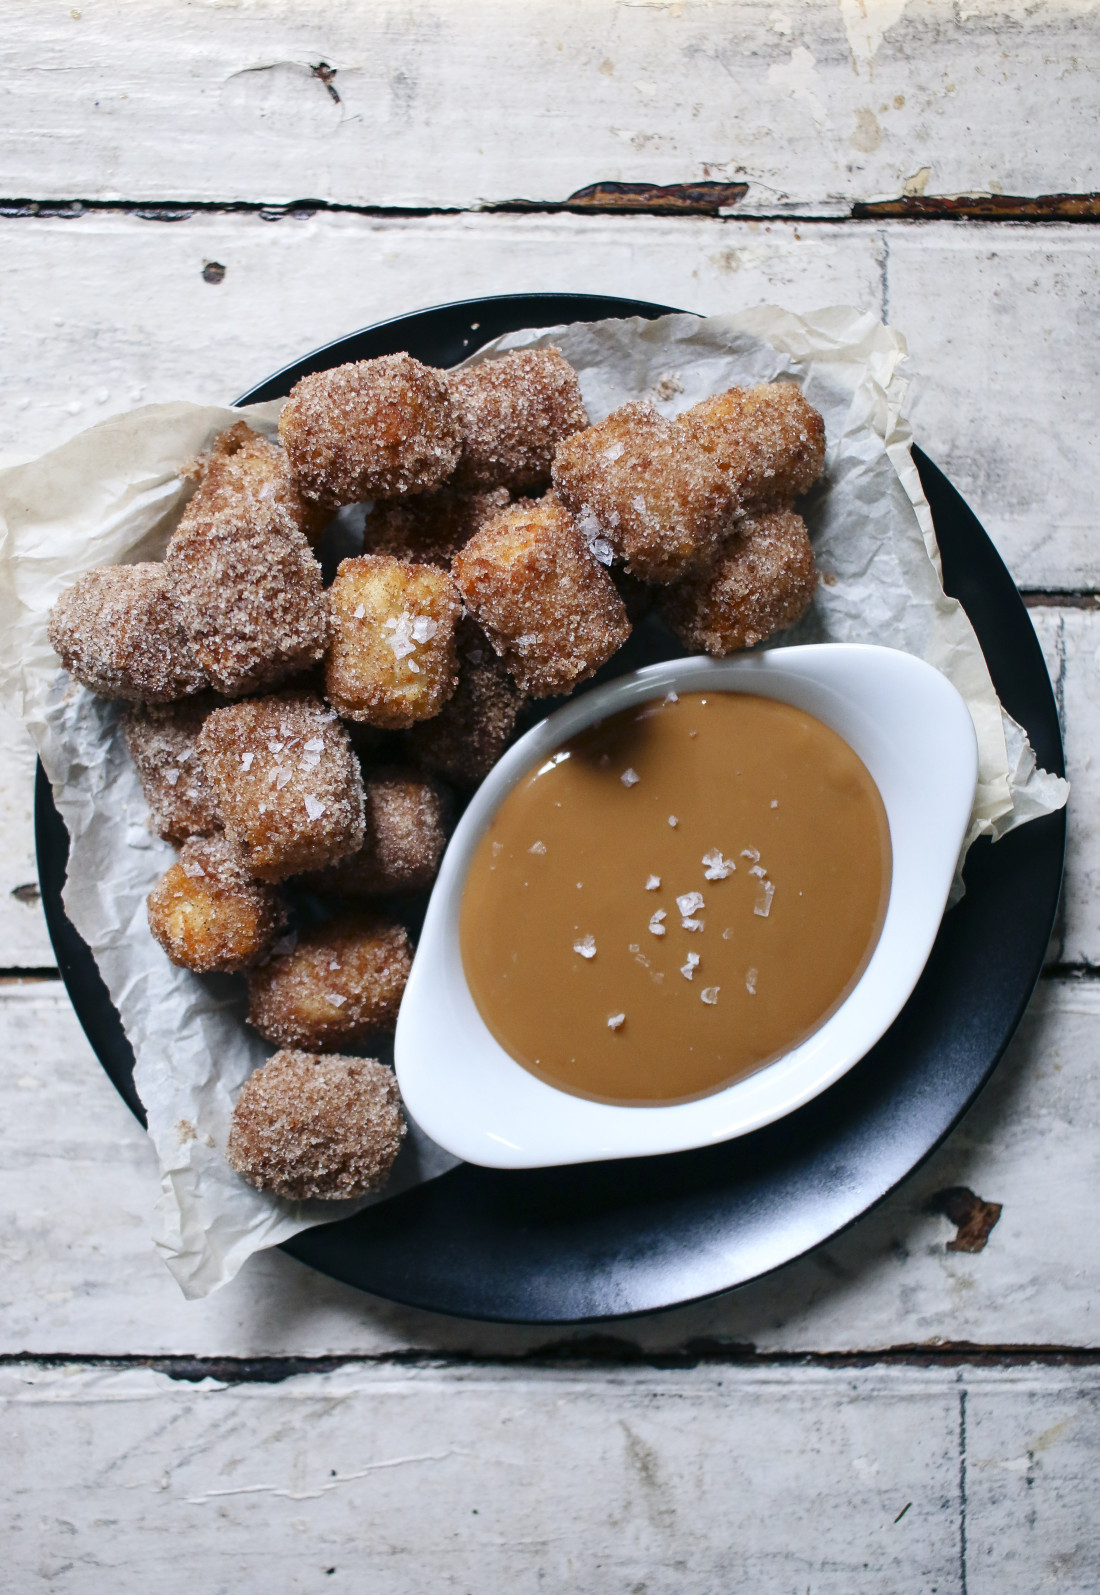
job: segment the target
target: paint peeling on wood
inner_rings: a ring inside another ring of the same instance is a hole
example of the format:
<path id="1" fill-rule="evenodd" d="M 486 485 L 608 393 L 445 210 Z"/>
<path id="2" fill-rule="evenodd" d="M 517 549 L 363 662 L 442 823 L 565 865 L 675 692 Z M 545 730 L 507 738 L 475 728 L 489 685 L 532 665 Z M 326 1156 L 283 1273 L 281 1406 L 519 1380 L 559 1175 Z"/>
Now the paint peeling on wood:
<path id="1" fill-rule="evenodd" d="M 942 1214 L 957 1226 L 957 1234 L 946 1246 L 947 1251 L 975 1253 L 984 1250 L 991 1232 L 1001 1216 L 1003 1204 L 986 1202 L 965 1186 L 946 1188 L 934 1194 L 927 1203 L 928 1211 Z"/>
<path id="2" fill-rule="evenodd" d="M 561 203 L 518 200 L 507 208 L 552 211 L 616 213 L 681 214 L 714 216 L 739 204 L 750 190 L 747 182 L 708 181 L 663 185 L 641 182 L 599 182 L 580 188 Z"/>
<path id="3" fill-rule="evenodd" d="M 1100 220 L 1100 192 L 1075 194 L 1061 193 L 1027 197 L 991 193 L 950 195 L 926 195 L 922 193 L 907 193 L 898 198 L 873 202 L 858 202 L 852 206 L 851 218 L 859 220 L 904 219 L 918 220 L 943 219 L 1011 221 L 1051 221 L 1094 222 Z"/>

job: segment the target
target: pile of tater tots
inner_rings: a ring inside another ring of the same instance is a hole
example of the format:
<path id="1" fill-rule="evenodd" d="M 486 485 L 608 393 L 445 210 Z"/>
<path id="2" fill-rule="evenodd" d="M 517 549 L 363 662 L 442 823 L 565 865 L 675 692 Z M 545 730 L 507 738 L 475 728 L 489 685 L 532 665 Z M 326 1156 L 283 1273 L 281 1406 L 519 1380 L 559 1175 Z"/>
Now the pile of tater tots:
<path id="1" fill-rule="evenodd" d="M 689 649 L 724 655 L 758 642 L 802 616 L 818 581 L 805 524 L 792 505 L 823 473 L 824 423 L 792 381 L 721 392 L 668 421 L 646 402 L 629 403 L 590 427 L 575 373 L 555 348 L 512 352 L 448 374 L 401 353 L 314 373 L 295 385 L 280 416 L 278 446 L 239 422 L 184 471 L 197 484 L 161 562 L 107 567 L 82 575 L 52 609 L 49 639 L 72 677 L 104 698 L 125 700 L 124 731 L 157 829 L 180 853 L 148 899 L 150 929 L 173 963 L 196 972 L 243 972 L 249 983 L 249 1024 L 279 1049 L 246 1083 L 236 1103 L 227 1157 L 249 1183 L 291 1199 L 356 1197 L 384 1186 L 406 1130 L 392 1070 L 355 1052 L 392 1031 L 412 959 L 408 906 L 433 883 L 457 806 L 506 750 L 528 701 L 568 693 L 615 655 L 642 614 L 655 613 Z M 315 550 L 334 515 L 347 505 L 367 503 L 363 555 L 342 560 L 327 588 Z"/>

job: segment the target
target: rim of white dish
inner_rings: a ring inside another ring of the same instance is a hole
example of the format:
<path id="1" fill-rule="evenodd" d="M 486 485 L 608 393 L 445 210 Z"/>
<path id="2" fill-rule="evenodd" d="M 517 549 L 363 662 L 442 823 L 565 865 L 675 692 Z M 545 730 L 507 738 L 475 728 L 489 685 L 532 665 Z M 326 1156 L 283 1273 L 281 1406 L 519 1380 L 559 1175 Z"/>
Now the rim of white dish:
<path id="1" fill-rule="evenodd" d="M 733 1139 L 787 1116 L 833 1084 L 881 1039 L 915 988 L 938 931 L 971 811 L 977 777 L 977 748 L 971 717 L 961 696 L 940 672 L 912 655 L 870 644 L 812 644 L 778 648 L 722 660 L 698 656 L 653 664 L 587 691 L 534 726 L 504 755 L 471 799 L 446 852 L 431 899 L 398 1021 L 395 1048 L 397 1076 L 408 1111 L 424 1131 L 456 1156 L 489 1167 L 539 1167 L 682 1151 Z M 833 727 L 864 761 L 887 807 L 893 857 L 891 890 L 882 931 L 865 971 L 837 1011 L 799 1044 L 742 1080 L 686 1103 L 625 1106 L 581 1098 L 540 1080 L 511 1057 L 488 1030 L 468 989 L 459 946 L 458 920 L 466 874 L 483 831 L 505 797 L 533 766 L 579 731 L 624 708 L 671 691 L 747 691 L 797 705 Z"/>

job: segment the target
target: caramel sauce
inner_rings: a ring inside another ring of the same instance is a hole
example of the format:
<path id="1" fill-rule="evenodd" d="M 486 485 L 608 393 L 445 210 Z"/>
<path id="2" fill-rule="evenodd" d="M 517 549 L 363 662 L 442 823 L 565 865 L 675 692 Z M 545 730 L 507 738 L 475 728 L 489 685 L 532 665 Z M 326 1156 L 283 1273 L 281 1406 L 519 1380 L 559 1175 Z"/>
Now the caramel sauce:
<path id="1" fill-rule="evenodd" d="M 462 901 L 460 943 L 467 983 L 486 1025 L 509 1054 L 532 1073 L 567 1092 L 599 1101 L 636 1105 L 684 1101 L 714 1092 L 781 1056 L 823 1024 L 851 991 L 871 957 L 885 917 L 891 874 L 890 832 L 882 800 L 865 766 L 839 736 L 815 718 L 786 704 L 747 694 L 713 692 L 655 701 L 621 712 L 577 736 L 521 781 L 500 806 L 471 861 Z"/>

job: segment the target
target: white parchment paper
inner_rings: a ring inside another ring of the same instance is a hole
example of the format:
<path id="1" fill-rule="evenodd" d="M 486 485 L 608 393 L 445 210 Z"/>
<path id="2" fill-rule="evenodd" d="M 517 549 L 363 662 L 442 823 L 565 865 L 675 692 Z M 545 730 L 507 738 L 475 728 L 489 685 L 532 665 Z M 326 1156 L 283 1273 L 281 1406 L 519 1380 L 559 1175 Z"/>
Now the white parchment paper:
<path id="1" fill-rule="evenodd" d="M 144 899 L 175 854 L 150 832 L 146 806 L 121 733 L 118 706 L 102 703 L 67 678 L 47 643 L 49 607 L 80 573 L 100 565 L 160 558 L 192 487 L 179 477 L 180 465 L 241 418 L 273 437 L 281 402 L 239 410 L 184 402 L 141 408 L 103 422 L 38 460 L 0 472 L 0 694 L 23 718 L 37 746 L 72 842 L 64 906 L 92 951 L 135 1051 L 135 1078 L 161 1168 L 162 1192 L 153 1215 L 154 1242 L 187 1297 L 199 1297 L 230 1280 L 251 1253 L 365 1203 L 292 1203 L 255 1191 L 234 1174 L 223 1158 L 232 1104 L 241 1083 L 272 1050 L 244 1026 L 244 986 L 230 977 L 196 977 L 171 965 L 148 933 Z M 473 363 L 509 347 L 556 343 L 576 369 L 594 422 L 628 399 L 648 397 L 668 416 L 728 386 L 793 376 L 826 419 L 828 475 L 805 508 L 823 580 L 808 616 L 780 641 L 872 641 L 917 654 L 947 674 L 971 708 L 979 742 L 980 782 L 967 842 L 986 832 L 995 836 L 1065 804 L 1067 783 L 1039 769 L 1021 728 L 1002 711 L 966 613 L 943 593 L 931 516 L 909 453 L 910 433 L 903 417 L 905 340 L 867 314 L 839 307 L 804 317 L 765 307 L 735 316 L 611 321 L 512 335 L 480 349 Z M 454 1159 L 413 1126 L 383 1199 L 454 1166 Z"/>

